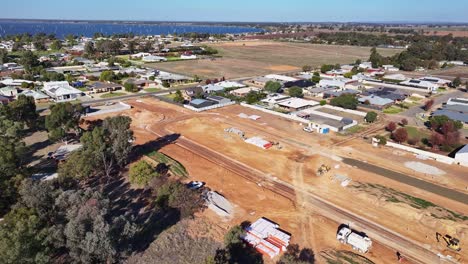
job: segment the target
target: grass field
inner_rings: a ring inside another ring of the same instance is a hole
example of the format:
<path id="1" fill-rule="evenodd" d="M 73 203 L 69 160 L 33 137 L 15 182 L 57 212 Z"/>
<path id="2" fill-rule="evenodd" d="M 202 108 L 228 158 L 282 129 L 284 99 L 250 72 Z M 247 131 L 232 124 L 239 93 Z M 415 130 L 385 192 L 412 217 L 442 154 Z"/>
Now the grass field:
<path id="1" fill-rule="evenodd" d="M 215 44 L 210 45 L 218 50 L 222 58 L 217 58 L 213 60 L 207 59 L 203 60 L 167 62 L 155 65 L 148 64 L 147 66 L 188 75 L 192 76 L 196 75 L 206 78 L 218 78 L 222 77 L 229 78 L 252 77 L 272 73 L 276 73 L 300 70 L 304 65 L 319 66 L 323 64 L 351 63 L 358 59 L 367 60 L 370 54 L 371 47 L 340 46 L 266 41 L 246 41 L 244 42 L 238 42 Z M 399 50 L 389 49 L 379 49 L 380 53 L 385 56 L 395 54 Z"/>
<path id="2" fill-rule="evenodd" d="M 122 96 L 126 95 L 126 93 L 112 92 L 114 93 L 109 93 L 101 95 L 100 98 L 110 98 L 115 97 Z"/>

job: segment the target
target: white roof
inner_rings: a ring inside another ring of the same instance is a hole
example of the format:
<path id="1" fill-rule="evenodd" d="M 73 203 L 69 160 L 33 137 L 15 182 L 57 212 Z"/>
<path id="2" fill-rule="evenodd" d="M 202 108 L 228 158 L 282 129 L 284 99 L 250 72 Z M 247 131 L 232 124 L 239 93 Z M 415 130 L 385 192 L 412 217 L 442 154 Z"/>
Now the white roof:
<path id="1" fill-rule="evenodd" d="M 279 94 L 273 94 L 271 95 L 270 95 L 266 98 L 260 101 L 262 102 L 271 104 L 272 103 L 276 103 L 280 101 L 285 100 L 291 97 Z"/>
<path id="2" fill-rule="evenodd" d="M 299 79 L 283 75 L 271 74 L 264 76 L 265 78 L 277 80 L 287 82 L 292 81 L 296 81 Z"/>
<path id="3" fill-rule="evenodd" d="M 340 80 L 329 80 L 323 79 L 319 81 L 319 86 L 323 87 L 326 86 L 331 86 L 342 87 L 347 84 L 345 83 L 347 82 Z"/>
<path id="4" fill-rule="evenodd" d="M 447 105 L 468 105 L 468 98 L 451 98 L 447 101 Z"/>
<path id="5" fill-rule="evenodd" d="M 26 96 L 30 96 L 34 98 L 35 100 L 46 99 L 50 97 L 41 92 L 32 90 L 24 90 L 24 91 L 20 93 Z"/>
<path id="6" fill-rule="evenodd" d="M 438 86 L 437 84 L 432 82 L 420 80 L 418 79 L 412 79 L 399 83 L 401 84 L 413 86 L 417 87 L 426 88 L 436 89 Z"/>
<path id="7" fill-rule="evenodd" d="M 33 83 L 32 81 L 20 79 L 7 79 L 0 81 L 0 83 L 2 83 L 7 86 L 19 86 L 23 83 Z"/>
<path id="8" fill-rule="evenodd" d="M 428 76 L 423 77 L 419 78 L 419 80 L 426 81 L 439 84 L 442 85 L 448 84 L 452 82 L 452 81 L 444 79 L 443 79 L 436 77 Z"/>
<path id="9" fill-rule="evenodd" d="M 302 108 L 308 106 L 314 106 L 319 104 L 319 103 L 314 101 L 302 99 L 303 98 L 292 98 L 290 99 L 279 102 L 278 101 L 278 105 L 285 107 L 293 108 L 297 109 L 298 108 Z"/>
<path id="10" fill-rule="evenodd" d="M 234 90 L 229 93 L 234 94 L 246 94 L 252 91 L 257 91 L 261 90 L 260 88 L 252 87 L 244 87 L 246 88 L 241 88 Z"/>
<path id="11" fill-rule="evenodd" d="M 168 60 L 164 57 L 151 55 L 150 56 L 146 56 L 141 59 L 144 61 L 164 61 Z"/>
<path id="12" fill-rule="evenodd" d="M 239 88 L 247 86 L 238 82 L 228 81 L 223 81 L 221 82 L 216 83 L 216 85 L 221 86 L 225 88 Z"/>
<path id="13" fill-rule="evenodd" d="M 57 82 L 48 82 L 44 83 L 44 90 L 47 92 L 56 96 L 66 95 L 73 94 L 80 94 L 83 92 L 77 89 L 76 89 L 69 85 L 70 84 L 66 81 L 61 81 Z"/>
<path id="14" fill-rule="evenodd" d="M 405 75 L 401 74 L 388 74 L 390 75 L 386 75 L 385 74 L 384 79 L 395 80 L 399 80 L 403 81 L 407 79 Z"/>

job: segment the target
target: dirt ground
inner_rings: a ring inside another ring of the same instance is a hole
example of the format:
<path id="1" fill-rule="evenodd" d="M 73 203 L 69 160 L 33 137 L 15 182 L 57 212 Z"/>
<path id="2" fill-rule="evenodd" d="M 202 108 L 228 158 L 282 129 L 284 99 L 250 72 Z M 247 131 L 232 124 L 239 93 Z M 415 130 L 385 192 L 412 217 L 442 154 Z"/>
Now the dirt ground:
<path id="1" fill-rule="evenodd" d="M 435 242 L 435 232 L 446 233 L 458 237 L 464 246 L 468 244 L 468 222 L 434 218 L 431 214 L 431 209 L 426 210 L 415 208 L 405 203 L 388 201 L 377 190 L 367 190 L 351 187 L 355 184 L 378 184 L 431 202 L 459 213 L 468 212 L 468 207 L 463 205 L 367 172 L 344 164 L 334 154 L 358 156 L 376 164 L 386 164 L 393 169 L 397 168 L 417 177 L 423 176 L 405 170 L 399 161 L 408 161 L 412 156 L 396 155 L 386 150 L 375 150 L 368 144 L 363 144 L 362 140 L 353 140 L 341 147 L 332 147 L 335 142 L 332 136 L 321 136 L 304 133 L 301 126 L 297 123 L 236 105 L 198 114 L 189 111 L 183 108 L 148 98 L 139 102 L 133 101 L 128 102 L 136 108 L 122 113 L 131 117 L 137 145 L 159 138 L 152 131 L 153 127 L 164 126 L 172 133 L 179 133 L 184 137 L 279 179 L 292 184 L 297 188 L 311 192 L 389 228 L 444 254 L 448 254 L 443 245 Z M 248 181 L 237 175 L 174 144 L 170 144 L 160 150 L 182 163 L 189 170 L 190 179 L 205 181 L 209 187 L 225 195 L 235 206 L 235 213 L 232 219 L 221 219 L 213 213 L 210 218 L 226 229 L 245 220 L 253 221 L 262 216 L 269 218 L 280 224 L 281 228 L 293 234 L 292 243 L 297 243 L 304 247 L 311 247 L 317 256 L 319 252 L 332 248 L 336 249 L 351 250 L 336 241 L 335 235 L 338 224 L 319 216 L 315 212 L 302 207 L 303 199 L 299 194 L 294 202 L 261 187 L 261 184 Z M 279 143 L 281 149 L 276 147 L 266 150 L 245 143 L 236 135 L 223 132 L 227 127 L 235 127 L 244 131 L 247 137 L 260 136 L 268 140 Z M 453 188 L 463 185 L 467 186 L 466 170 L 443 167 L 449 174 L 437 182 Z M 390 263 L 395 261 L 395 252 L 376 243 L 375 247 L 365 256 L 377 263 Z M 352 185 L 345 188 L 332 178 L 336 173 L 352 179 Z M 332 171 L 325 176 L 319 177 L 315 175 L 316 169 L 323 163 L 332 166 Z M 240 113 L 260 115 L 260 119 L 255 121 L 238 117 Z M 466 250 L 453 257 L 467 259 Z M 387 162 L 395 158 L 394 163 Z"/>
<path id="2" fill-rule="evenodd" d="M 368 59 L 370 52 L 370 48 L 363 47 L 325 45 L 293 43 L 266 41 L 243 41 L 239 42 L 210 44 L 217 49 L 222 58 L 190 61 L 186 61 L 166 62 L 151 66 L 160 69 L 190 75 L 197 75 L 206 78 L 219 78 L 223 76 L 228 79 L 244 77 L 250 77 L 274 73 L 297 71 L 301 69 L 303 65 L 319 66 L 323 64 L 350 63 L 358 59 Z M 380 54 L 387 56 L 395 54 L 397 51 L 393 49 L 379 49 Z"/>
<path id="3" fill-rule="evenodd" d="M 450 68 L 444 69 L 430 70 L 422 72 L 404 72 L 405 75 L 419 77 L 426 76 L 430 75 L 442 78 L 445 78 L 450 80 L 456 77 L 467 78 L 468 78 L 468 67 L 464 66 L 456 66 Z"/>

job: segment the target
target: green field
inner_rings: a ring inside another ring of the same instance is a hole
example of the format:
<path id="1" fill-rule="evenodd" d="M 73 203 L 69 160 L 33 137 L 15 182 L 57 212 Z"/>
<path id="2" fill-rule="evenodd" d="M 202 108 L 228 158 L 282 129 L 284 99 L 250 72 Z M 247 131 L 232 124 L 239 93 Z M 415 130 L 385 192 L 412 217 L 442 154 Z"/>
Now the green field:
<path id="1" fill-rule="evenodd" d="M 100 98 L 110 98 L 122 96 L 126 95 L 126 93 L 114 92 L 113 93 L 109 93 L 101 95 Z"/>

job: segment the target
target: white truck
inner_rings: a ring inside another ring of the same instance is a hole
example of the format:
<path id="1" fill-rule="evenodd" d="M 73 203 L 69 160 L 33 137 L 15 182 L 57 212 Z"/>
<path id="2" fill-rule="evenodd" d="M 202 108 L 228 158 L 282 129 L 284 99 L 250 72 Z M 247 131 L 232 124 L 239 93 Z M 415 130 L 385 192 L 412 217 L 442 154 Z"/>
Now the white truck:
<path id="1" fill-rule="evenodd" d="M 361 253 L 367 253 L 370 249 L 372 245 L 372 243 L 371 239 L 366 236 L 361 235 L 353 231 L 349 228 L 345 226 L 340 229 L 337 234 L 337 238 L 341 243 L 350 245 L 353 249 L 358 251 Z"/>

